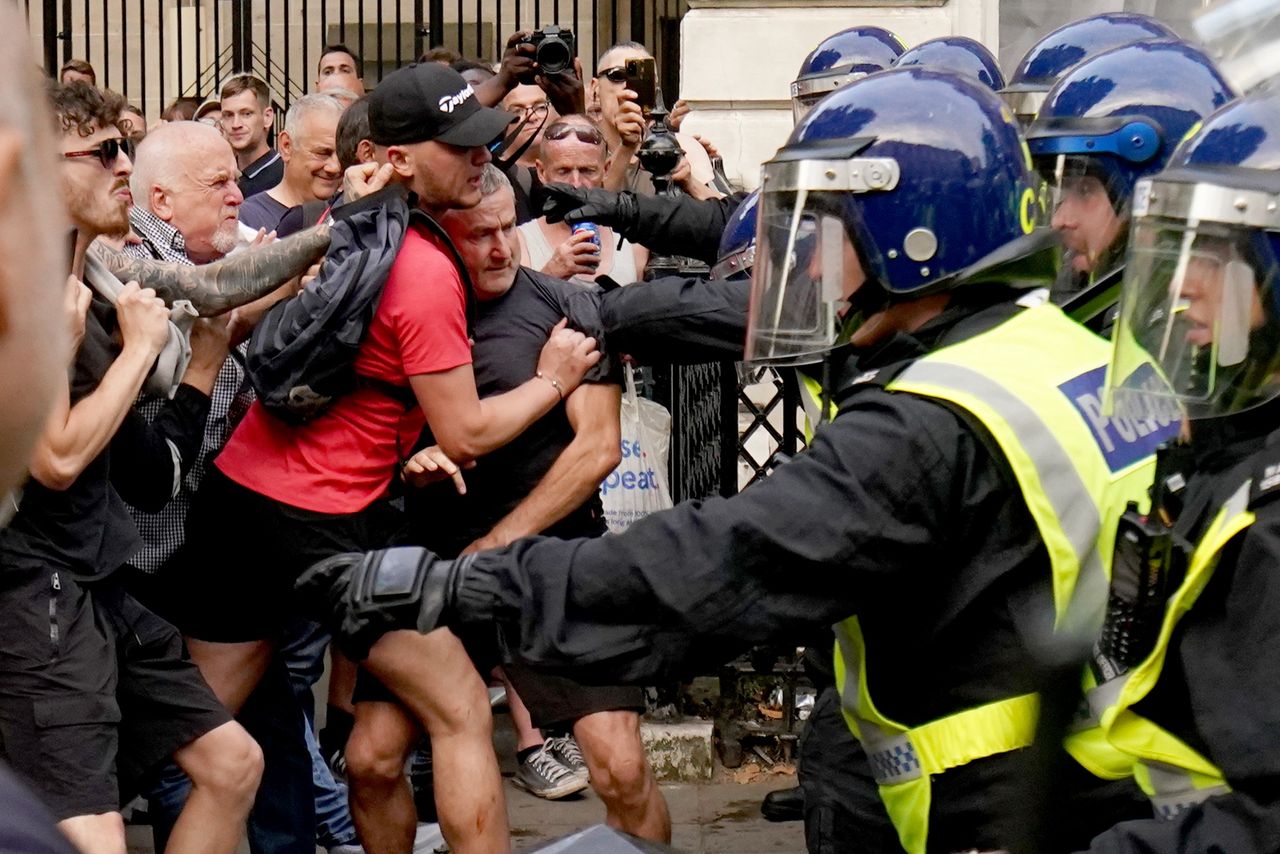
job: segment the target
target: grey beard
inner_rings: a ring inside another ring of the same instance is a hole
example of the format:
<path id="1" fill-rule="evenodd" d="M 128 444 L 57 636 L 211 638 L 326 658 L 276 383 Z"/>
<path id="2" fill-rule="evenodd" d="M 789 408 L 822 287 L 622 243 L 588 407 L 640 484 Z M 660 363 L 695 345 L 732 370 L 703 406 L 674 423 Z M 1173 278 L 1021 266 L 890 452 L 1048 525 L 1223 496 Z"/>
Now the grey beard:
<path id="1" fill-rule="evenodd" d="M 210 244 L 214 250 L 222 255 L 226 255 L 236 248 L 239 239 L 238 228 L 236 224 L 232 223 L 226 227 L 220 228 L 214 233 L 210 240 Z"/>

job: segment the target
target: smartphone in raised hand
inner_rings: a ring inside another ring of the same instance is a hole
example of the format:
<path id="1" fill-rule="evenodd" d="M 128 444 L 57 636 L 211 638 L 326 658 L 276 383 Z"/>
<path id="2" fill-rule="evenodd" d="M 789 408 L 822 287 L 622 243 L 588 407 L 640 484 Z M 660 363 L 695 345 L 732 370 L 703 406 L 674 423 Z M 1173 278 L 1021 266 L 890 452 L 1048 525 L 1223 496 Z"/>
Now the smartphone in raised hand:
<path id="1" fill-rule="evenodd" d="M 637 103 L 641 108 L 646 119 L 649 117 L 656 103 L 656 62 L 651 56 L 643 58 L 626 60 L 624 67 L 626 74 L 626 88 L 638 94 Z"/>

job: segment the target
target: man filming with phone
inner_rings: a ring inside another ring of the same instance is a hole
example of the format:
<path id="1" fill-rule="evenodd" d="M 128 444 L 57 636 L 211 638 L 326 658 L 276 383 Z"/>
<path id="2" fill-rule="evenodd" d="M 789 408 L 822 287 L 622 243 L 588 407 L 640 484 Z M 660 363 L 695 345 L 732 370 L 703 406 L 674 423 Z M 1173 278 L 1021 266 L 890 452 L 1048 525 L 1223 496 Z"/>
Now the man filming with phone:
<path id="1" fill-rule="evenodd" d="M 630 189 L 647 195 L 655 191 L 649 176 L 640 169 L 636 155 L 649 127 L 649 114 L 656 102 L 656 77 L 654 59 L 645 46 L 636 41 L 624 41 L 609 47 L 599 58 L 595 77 L 591 81 L 588 104 L 599 107 L 601 124 L 612 160 L 603 187 L 613 190 Z M 685 153 L 689 176 L 680 186 L 693 197 L 705 197 L 703 191 L 714 178 L 709 155 L 698 140 L 686 134 L 675 134 Z M 677 166 L 676 175 L 683 170 Z"/>

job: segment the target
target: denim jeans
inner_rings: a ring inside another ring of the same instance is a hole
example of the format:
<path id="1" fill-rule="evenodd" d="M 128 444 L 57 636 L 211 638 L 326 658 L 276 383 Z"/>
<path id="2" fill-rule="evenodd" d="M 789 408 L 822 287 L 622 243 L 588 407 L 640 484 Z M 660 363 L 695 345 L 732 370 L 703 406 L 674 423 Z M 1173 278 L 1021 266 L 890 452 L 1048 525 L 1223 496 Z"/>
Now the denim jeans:
<path id="1" fill-rule="evenodd" d="M 280 651 L 280 655 L 288 671 L 290 682 L 306 716 L 305 739 L 311 758 L 316 820 L 316 843 L 327 848 L 356 841 L 356 830 L 349 810 L 346 786 L 335 779 L 327 763 L 321 755 L 314 729 L 314 702 L 313 687 L 323 674 L 325 653 L 331 639 L 318 623 L 300 622 L 292 626 Z"/>

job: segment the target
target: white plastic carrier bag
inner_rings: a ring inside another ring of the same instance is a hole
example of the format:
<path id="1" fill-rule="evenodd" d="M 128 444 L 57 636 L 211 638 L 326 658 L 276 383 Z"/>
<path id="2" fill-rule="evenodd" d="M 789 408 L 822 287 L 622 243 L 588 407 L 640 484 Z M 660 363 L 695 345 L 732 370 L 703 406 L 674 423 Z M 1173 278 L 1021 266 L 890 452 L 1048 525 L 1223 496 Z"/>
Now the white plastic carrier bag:
<path id="1" fill-rule="evenodd" d="M 624 530 L 639 519 L 653 512 L 671 508 L 672 502 L 667 482 L 667 473 L 672 417 L 665 407 L 637 395 L 633 368 L 627 365 L 626 386 L 621 405 L 621 461 L 602 483 L 600 490 L 607 525 L 610 531 L 616 533 Z"/>

